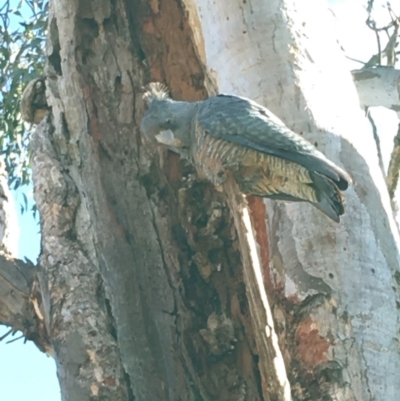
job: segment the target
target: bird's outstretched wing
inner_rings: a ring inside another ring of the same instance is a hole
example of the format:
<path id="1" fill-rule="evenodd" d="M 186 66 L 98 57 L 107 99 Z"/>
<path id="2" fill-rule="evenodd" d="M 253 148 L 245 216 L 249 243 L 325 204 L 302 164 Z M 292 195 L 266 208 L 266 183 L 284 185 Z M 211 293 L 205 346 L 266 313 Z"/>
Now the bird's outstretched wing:
<path id="1" fill-rule="evenodd" d="M 214 138 L 222 139 L 260 152 L 282 158 L 298 164 L 312 172 L 316 172 L 325 176 L 334 181 L 340 190 L 345 190 L 352 181 L 348 174 L 329 160 L 310 143 L 300 136 L 289 129 L 275 116 L 267 109 L 249 99 L 227 95 L 218 95 L 203 102 L 198 115 L 198 124 Z"/>

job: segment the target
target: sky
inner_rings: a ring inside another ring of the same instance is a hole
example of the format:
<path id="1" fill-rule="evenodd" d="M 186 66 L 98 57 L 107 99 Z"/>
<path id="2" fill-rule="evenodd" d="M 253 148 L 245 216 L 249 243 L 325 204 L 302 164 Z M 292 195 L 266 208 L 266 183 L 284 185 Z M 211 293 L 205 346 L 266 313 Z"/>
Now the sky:
<path id="1" fill-rule="evenodd" d="M 28 399 L 34 401 L 61 401 L 54 360 L 41 352 L 31 342 L 23 343 L 23 338 L 10 344 L 5 343 L 11 338 L 9 337 L 0 343 L 0 401 L 20 401 Z M 367 4 L 367 0 L 326 0 L 336 17 L 337 23 L 337 36 L 347 55 L 355 59 L 366 61 L 375 53 L 377 48 L 374 33 L 364 26 L 367 15 L 363 7 Z M 25 193 L 31 206 L 33 203 L 32 186 L 26 186 L 13 193 L 19 219 L 20 234 L 18 258 L 23 259 L 24 255 L 34 262 L 36 262 L 40 249 L 40 238 L 38 222 L 29 211 L 21 215 L 19 205 L 23 203 L 22 191 Z M 393 145 L 393 138 L 396 133 L 398 121 L 395 113 L 379 108 L 373 112 L 379 132 L 383 133 L 381 137 L 381 144 L 386 165 Z M 387 12 L 382 8 L 378 6 L 378 23 L 387 21 Z M 360 68 L 361 64 L 356 63 L 349 60 L 349 69 Z M 0 337 L 9 329 L 0 325 Z M 18 0 L 11 0 L 11 4 L 16 4 Z M 396 7 L 400 8 L 400 4 Z"/>

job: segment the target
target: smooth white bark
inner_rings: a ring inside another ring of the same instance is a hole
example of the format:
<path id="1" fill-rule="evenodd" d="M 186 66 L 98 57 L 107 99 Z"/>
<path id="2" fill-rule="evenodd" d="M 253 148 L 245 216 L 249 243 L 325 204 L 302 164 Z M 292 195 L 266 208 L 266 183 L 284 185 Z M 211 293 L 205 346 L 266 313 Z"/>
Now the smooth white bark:
<path id="1" fill-rule="evenodd" d="M 400 116 L 400 70 L 386 67 L 373 67 L 364 69 L 352 71 L 355 83 L 360 100 L 361 107 L 375 107 L 382 106 L 394 111 Z"/>
<path id="2" fill-rule="evenodd" d="M 361 109 L 351 74 L 347 71 L 343 54 L 339 49 L 332 26 L 331 16 L 320 1 L 269 0 L 237 1 L 184 0 L 193 20 L 200 23 L 195 36 L 200 54 L 204 57 L 205 68 L 216 84 L 219 92 L 232 93 L 249 97 L 265 105 L 297 132 L 302 133 L 329 157 L 345 167 L 355 179 L 354 187 L 347 192 L 346 214 L 338 226 L 308 205 L 294 204 L 281 207 L 269 202 L 270 220 L 269 224 L 274 269 L 284 265 L 285 277 L 276 270 L 277 279 L 284 281 L 286 295 L 295 295 L 300 300 L 314 294 L 331 294 L 332 305 L 314 309 L 315 324 L 322 336 L 332 334 L 334 338 L 326 354 L 326 360 L 337 360 L 343 369 L 343 378 L 349 385 L 335 391 L 337 400 L 371 400 L 382 401 L 398 399 L 400 394 L 400 358 L 398 347 L 399 312 L 396 306 L 396 282 L 393 275 L 399 268 L 399 241 L 384 180 L 379 167 L 376 149 L 371 130 Z"/>

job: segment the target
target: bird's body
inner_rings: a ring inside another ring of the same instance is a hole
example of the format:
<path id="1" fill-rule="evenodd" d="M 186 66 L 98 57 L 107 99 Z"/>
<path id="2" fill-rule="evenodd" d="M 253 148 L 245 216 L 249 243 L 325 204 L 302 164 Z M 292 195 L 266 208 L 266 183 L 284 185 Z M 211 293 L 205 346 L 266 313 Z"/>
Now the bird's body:
<path id="1" fill-rule="evenodd" d="M 199 173 L 216 185 L 222 185 L 226 179 L 226 172 L 230 171 L 242 192 L 284 201 L 309 201 L 336 222 L 344 212 L 343 197 L 339 191 L 346 189 L 351 180 L 348 174 L 329 160 L 311 144 L 299 135 L 293 132 L 268 110 L 262 106 L 248 99 L 236 96 L 220 95 L 208 99 L 202 102 L 176 102 L 169 98 L 159 84 L 151 84 L 144 98 L 148 102 L 149 106 L 142 123 L 142 130 L 147 137 L 155 140 L 187 158 L 193 163 Z"/>

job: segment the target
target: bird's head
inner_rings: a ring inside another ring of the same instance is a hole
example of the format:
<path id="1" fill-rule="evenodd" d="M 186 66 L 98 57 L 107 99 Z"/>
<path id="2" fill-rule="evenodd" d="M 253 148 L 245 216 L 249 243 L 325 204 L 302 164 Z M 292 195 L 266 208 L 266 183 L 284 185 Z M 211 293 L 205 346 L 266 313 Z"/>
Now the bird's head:
<path id="1" fill-rule="evenodd" d="M 159 83 L 151 83 L 146 87 L 146 91 L 143 96 L 143 100 L 147 103 L 148 108 L 144 115 L 141 126 L 142 131 L 146 138 L 152 142 L 161 144 L 173 151 L 187 157 L 190 146 L 190 133 L 191 123 L 195 109 L 195 103 L 174 101 L 169 96 L 166 87 Z"/>

